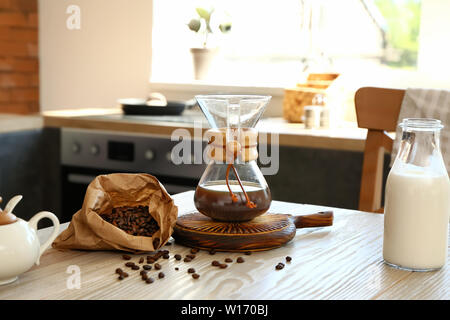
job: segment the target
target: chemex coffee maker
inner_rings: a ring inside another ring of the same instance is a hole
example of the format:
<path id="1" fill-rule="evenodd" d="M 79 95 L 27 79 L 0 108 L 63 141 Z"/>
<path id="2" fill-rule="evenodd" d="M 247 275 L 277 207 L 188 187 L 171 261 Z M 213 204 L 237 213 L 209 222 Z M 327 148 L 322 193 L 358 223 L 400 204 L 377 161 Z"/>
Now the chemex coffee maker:
<path id="1" fill-rule="evenodd" d="M 209 163 L 199 182 L 194 195 L 194 201 L 197 211 L 179 217 L 175 226 L 173 236 L 178 243 L 200 249 L 220 251 L 259 251 L 279 247 L 292 239 L 295 235 L 297 228 L 327 226 L 332 224 L 333 216 L 332 212 L 322 212 L 315 214 L 294 217 L 288 214 L 269 213 L 272 200 L 270 189 L 257 164 L 258 154 L 258 133 L 255 127 L 271 98 L 263 95 L 200 95 L 195 97 L 211 127 L 206 133 L 208 141 L 207 152 Z"/>

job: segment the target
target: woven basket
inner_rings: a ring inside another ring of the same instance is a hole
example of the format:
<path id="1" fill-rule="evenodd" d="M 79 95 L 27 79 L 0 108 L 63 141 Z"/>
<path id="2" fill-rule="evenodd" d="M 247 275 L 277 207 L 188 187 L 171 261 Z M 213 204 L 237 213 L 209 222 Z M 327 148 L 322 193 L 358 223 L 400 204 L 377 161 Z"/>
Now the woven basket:
<path id="1" fill-rule="evenodd" d="M 312 101 L 316 94 L 326 94 L 326 90 L 330 85 L 338 76 L 338 74 L 310 74 L 307 79 L 307 83 L 299 83 L 293 88 L 286 88 L 283 103 L 283 116 L 288 122 L 299 123 L 303 122 L 304 111 L 304 107 L 312 104 Z"/>
<path id="2" fill-rule="evenodd" d="M 313 81 L 332 81 L 336 79 L 339 75 L 338 73 L 310 73 L 307 78 L 307 80 L 308 82 Z"/>

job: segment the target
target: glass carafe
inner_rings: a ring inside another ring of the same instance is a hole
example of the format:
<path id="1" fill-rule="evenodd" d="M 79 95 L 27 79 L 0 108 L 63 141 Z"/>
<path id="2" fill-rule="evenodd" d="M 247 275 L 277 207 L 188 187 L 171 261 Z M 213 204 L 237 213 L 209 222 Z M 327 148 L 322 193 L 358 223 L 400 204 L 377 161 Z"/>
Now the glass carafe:
<path id="1" fill-rule="evenodd" d="M 440 131 L 443 127 L 439 120 L 429 119 L 404 119 L 400 126 L 402 130 L 402 137 L 397 155 L 386 182 L 384 229 L 383 254 L 384 261 L 391 266 L 408 270 L 425 271 L 439 269 L 445 265 L 447 254 L 448 231 L 450 208 L 450 186 L 449 177 L 440 151 L 439 140 Z"/>
<path id="2" fill-rule="evenodd" d="M 215 220 L 224 221 L 247 221 L 265 213 L 269 209 L 271 202 L 271 194 L 265 179 L 256 162 L 258 156 L 257 147 L 257 132 L 254 128 L 264 111 L 271 97 L 267 96 L 247 95 L 203 95 L 196 98 L 211 127 L 206 133 L 208 140 L 208 148 L 207 152 L 209 163 L 197 186 L 194 198 L 195 206 L 199 212 Z"/>

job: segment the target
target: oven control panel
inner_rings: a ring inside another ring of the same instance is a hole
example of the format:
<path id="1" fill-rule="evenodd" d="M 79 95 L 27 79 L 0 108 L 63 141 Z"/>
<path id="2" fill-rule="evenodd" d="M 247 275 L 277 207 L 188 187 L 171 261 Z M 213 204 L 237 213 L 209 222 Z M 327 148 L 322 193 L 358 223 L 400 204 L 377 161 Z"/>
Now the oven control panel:
<path id="1" fill-rule="evenodd" d="M 72 166 L 96 169 L 103 169 L 114 170 L 118 172 L 146 172 L 151 174 L 187 178 L 199 179 L 206 168 L 206 164 L 195 159 L 193 153 L 185 155 L 181 153 L 205 148 L 206 142 L 192 139 L 187 141 L 191 144 L 190 148 L 184 148 L 180 154 L 183 158 L 183 164 L 173 160 L 177 156 L 174 152 L 174 147 L 181 141 L 173 141 L 168 137 L 140 134 L 122 133 L 96 130 L 63 128 L 61 132 L 61 161 L 63 166 Z M 178 154 L 180 148 L 176 148 Z"/>

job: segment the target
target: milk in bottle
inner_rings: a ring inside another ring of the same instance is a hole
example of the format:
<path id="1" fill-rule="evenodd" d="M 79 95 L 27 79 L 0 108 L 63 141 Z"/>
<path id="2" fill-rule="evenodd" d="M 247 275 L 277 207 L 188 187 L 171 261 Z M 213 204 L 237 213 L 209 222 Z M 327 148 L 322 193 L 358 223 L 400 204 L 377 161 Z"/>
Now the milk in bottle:
<path id="1" fill-rule="evenodd" d="M 405 119 L 401 125 L 403 130 L 400 148 L 386 183 L 384 229 L 383 254 L 384 261 L 390 265 L 404 269 L 419 271 L 435 270 L 445 266 L 448 248 L 448 232 L 450 208 L 450 182 L 442 157 L 439 146 L 439 132 L 442 126 L 439 120 L 427 119 Z"/>

